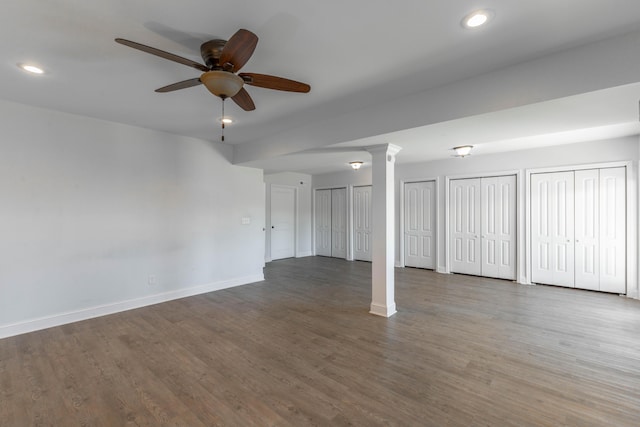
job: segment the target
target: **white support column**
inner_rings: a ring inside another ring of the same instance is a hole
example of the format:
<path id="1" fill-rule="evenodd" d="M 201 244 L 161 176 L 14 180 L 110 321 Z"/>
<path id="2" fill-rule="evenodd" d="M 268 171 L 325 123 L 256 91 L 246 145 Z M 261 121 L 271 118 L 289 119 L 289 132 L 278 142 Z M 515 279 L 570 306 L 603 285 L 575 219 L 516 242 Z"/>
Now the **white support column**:
<path id="1" fill-rule="evenodd" d="M 381 316 L 389 317 L 396 313 L 396 306 L 394 296 L 394 266 L 395 248 L 394 227 L 395 193 L 394 170 L 395 156 L 402 148 L 391 144 L 384 144 L 367 148 L 372 156 L 372 223 L 373 227 L 372 238 L 372 299 L 370 313 Z"/>

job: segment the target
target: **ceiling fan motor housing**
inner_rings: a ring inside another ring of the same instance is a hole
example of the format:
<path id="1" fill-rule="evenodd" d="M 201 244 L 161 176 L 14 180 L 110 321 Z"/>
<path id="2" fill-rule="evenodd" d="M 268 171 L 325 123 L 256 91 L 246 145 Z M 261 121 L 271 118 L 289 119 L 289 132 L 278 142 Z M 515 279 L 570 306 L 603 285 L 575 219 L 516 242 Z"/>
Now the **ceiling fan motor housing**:
<path id="1" fill-rule="evenodd" d="M 221 68 L 219 61 L 222 51 L 227 42 L 226 40 L 219 39 L 215 39 L 203 43 L 200 48 L 201 56 L 205 64 L 211 69 L 217 69 Z"/>

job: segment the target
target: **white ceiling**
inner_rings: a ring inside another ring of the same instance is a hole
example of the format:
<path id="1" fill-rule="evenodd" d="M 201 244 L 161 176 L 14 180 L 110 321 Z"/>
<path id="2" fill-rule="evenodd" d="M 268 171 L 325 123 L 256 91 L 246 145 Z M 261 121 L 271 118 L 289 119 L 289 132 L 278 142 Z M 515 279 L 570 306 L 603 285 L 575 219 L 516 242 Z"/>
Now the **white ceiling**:
<path id="1" fill-rule="evenodd" d="M 460 80 L 601 39 L 640 29 L 640 3 L 636 0 L 538 0 L 534 1 L 488 0 L 481 2 L 462 0 L 335 1 L 309 2 L 294 0 L 184 0 L 180 2 L 164 0 L 25 0 L 4 2 L 0 19 L 0 76 L 3 82 L 2 99 L 213 141 L 219 140 L 220 101 L 200 86 L 166 94 L 154 93 L 155 88 L 199 75 L 196 70 L 116 44 L 113 38 L 126 38 L 199 61 L 199 43 L 212 38 L 229 38 L 238 28 L 247 28 L 261 37 L 256 50 L 243 71 L 273 74 L 309 83 L 312 89 L 310 94 L 287 93 L 248 87 L 258 110 L 246 113 L 229 101 L 226 112 L 237 120 L 226 132 L 227 143 L 238 144 L 256 141 L 308 122 Z M 345 141 L 337 147 L 369 145 L 382 140 L 404 147 L 397 161 L 429 160 L 451 155 L 450 148 L 462 142 L 476 145 L 476 154 L 525 148 L 552 142 L 574 142 L 601 137 L 637 134 L 639 86 L 630 86 L 443 123 L 357 141 Z M 291 156 L 252 164 L 268 171 L 291 170 L 319 173 L 342 169 L 353 154 L 335 151 Z M 486 28 L 468 31 L 460 26 L 461 17 L 480 6 L 495 10 L 495 18 Z M 26 75 L 15 64 L 26 62 L 40 64 L 47 72 L 42 76 Z"/>

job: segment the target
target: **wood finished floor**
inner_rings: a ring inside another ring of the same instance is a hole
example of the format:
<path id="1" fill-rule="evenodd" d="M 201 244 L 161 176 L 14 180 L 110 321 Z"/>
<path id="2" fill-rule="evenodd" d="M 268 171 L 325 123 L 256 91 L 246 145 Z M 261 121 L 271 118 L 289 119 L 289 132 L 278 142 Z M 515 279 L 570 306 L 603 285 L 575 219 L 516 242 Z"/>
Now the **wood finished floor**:
<path id="1" fill-rule="evenodd" d="M 268 425 L 535 426 L 640 426 L 640 302 L 613 295 L 544 286 L 529 287 L 502 281 L 457 275 L 444 275 L 410 268 L 396 270 L 396 300 L 399 312 L 389 320 L 368 314 L 370 294 L 370 264 L 317 257 L 270 262 L 265 271 L 267 281 L 0 340 L 0 426 L 263 426 Z"/>

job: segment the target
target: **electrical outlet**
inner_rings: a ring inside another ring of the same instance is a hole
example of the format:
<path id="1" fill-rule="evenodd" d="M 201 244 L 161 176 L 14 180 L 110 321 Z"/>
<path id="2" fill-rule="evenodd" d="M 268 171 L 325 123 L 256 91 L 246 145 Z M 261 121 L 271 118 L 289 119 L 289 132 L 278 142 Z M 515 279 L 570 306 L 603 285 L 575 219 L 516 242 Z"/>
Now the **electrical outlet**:
<path id="1" fill-rule="evenodd" d="M 153 286 L 157 284 L 157 279 L 156 275 L 149 275 L 148 278 L 148 284 L 149 286 Z"/>

